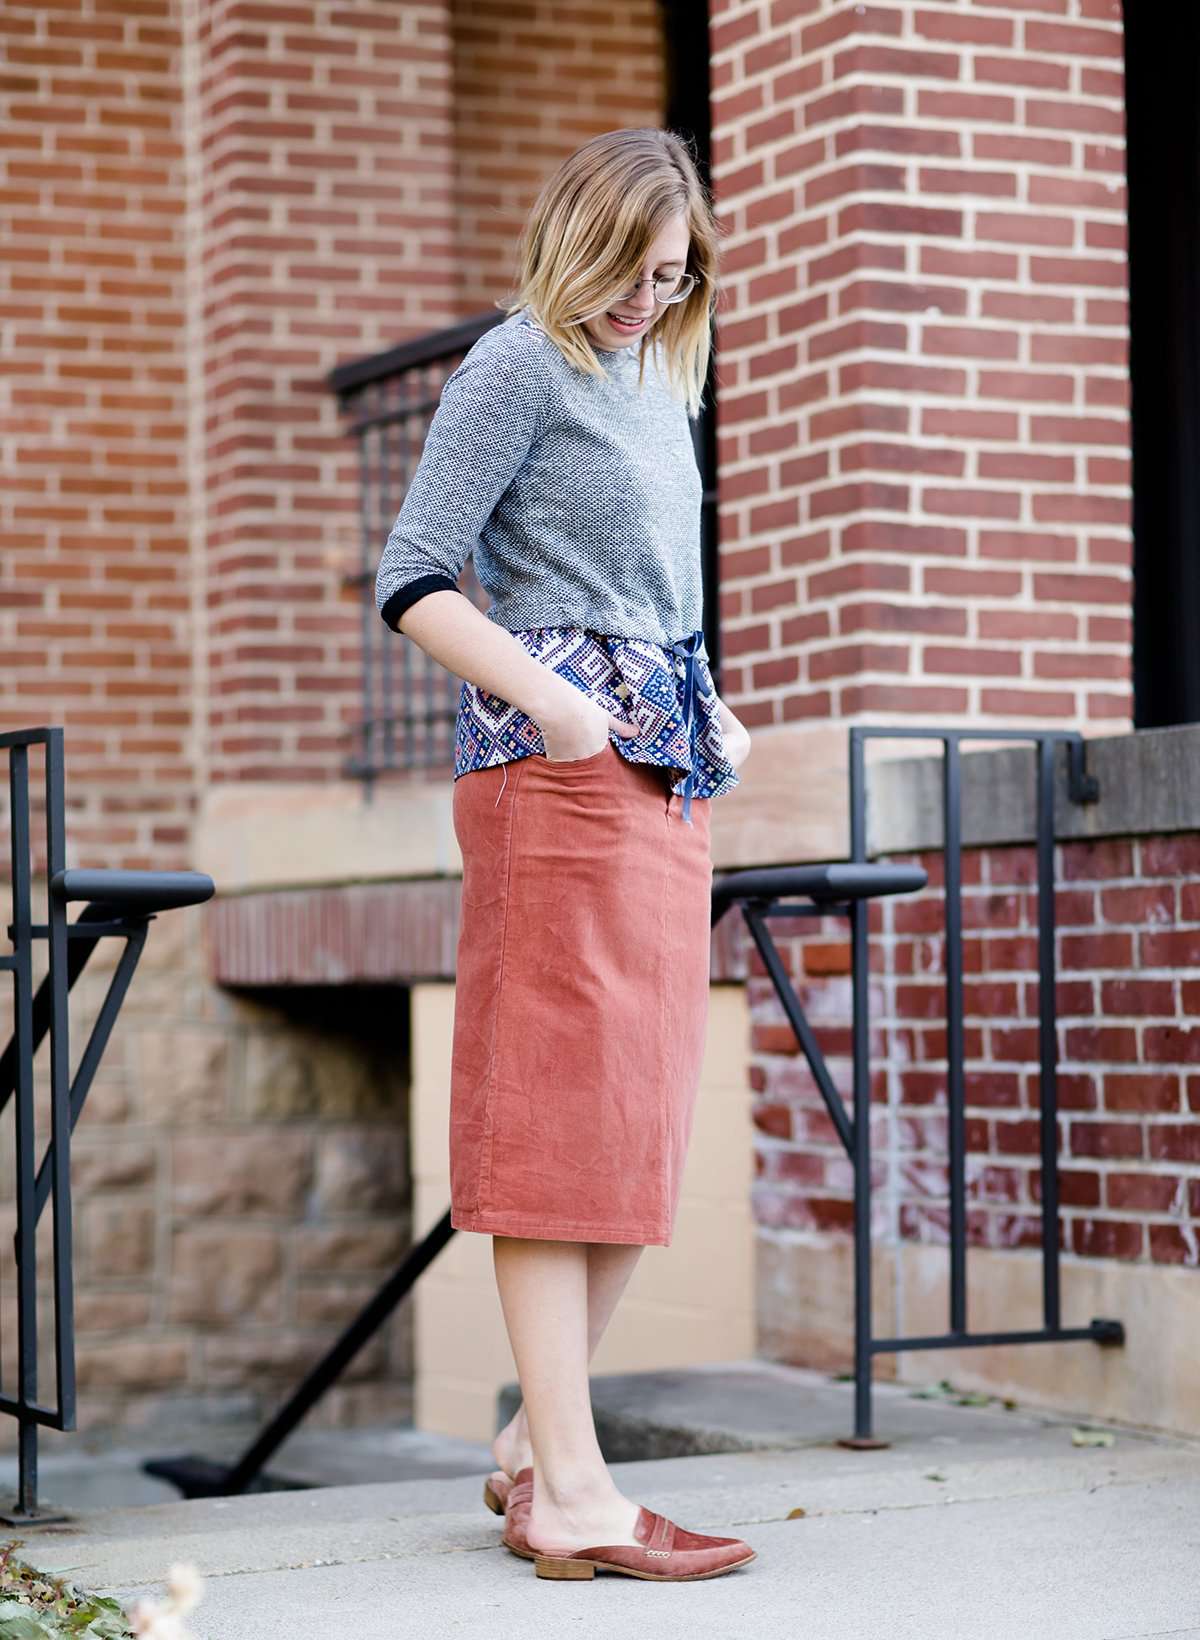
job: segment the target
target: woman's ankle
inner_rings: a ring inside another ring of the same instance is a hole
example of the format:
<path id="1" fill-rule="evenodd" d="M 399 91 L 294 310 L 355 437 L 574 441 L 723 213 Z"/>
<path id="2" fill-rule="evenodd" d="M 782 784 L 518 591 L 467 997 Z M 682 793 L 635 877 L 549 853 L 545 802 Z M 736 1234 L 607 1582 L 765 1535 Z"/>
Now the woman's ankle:
<path id="1" fill-rule="evenodd" d="M 567 1551 L 595 1543 L 634 1542 L 639 1508 L 614 1489 L 608 1496 L 576 1496 L 564 1499 L 558 1504 L 548 1498 L 535 1498 L 525 1526 L 527 1542 L 536 1550 L 553 1553 L 556 1549 Z"/>
<path id="2" fill-rule="evenodd" d="M 514 1415 L 493 1439 L 492 1450 L 498 1465 L 513 1479 L 524 1468 L 533 1466 L 533 1454 L 525 1409 L 523 1400 Z"/>
<path id="3" fill-rule="evenodd" d="M 606 1467 L 578 1469 L 560 1467 L 549 1471 L 535 1467 L 535 1493 L 545 1508 L 564 1519 L 610 1513 L 619 1508 L 624 1500 Z"/>

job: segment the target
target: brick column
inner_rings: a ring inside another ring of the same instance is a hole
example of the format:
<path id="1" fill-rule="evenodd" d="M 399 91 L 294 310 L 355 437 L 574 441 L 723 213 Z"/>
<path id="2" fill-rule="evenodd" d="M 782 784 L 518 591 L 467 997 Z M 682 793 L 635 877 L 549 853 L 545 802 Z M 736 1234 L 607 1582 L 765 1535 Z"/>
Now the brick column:
<path id="1" fill-rule="evenodd" d="M 722 614 L 726 696 L 753 729 L 863 719 L 1125 726 L 1130 717 L 1130 570 L 1122 44 L 1118 0 L 1040 0 L 1001 0 L 980 8 L 902 0 L 856 7 L 815 0 L 713 1 L 714 188 L 727 233 L 720 335 Z"/>
<path id="2" fill-rule="evenodd" d="M 188 417 L 182 136 L 177 25 L 173 0 L 148 0 L 123 12 L 109 6 L 66 9 L 24 1 L 0 8 L 0 39 L 5 65 L 0 136 L 0 285 L 4 330 L 0 399 L 0 728 L 64 724 L 72 866 L 164 867 L 190 864 L 187 838 L 194 797 L 194 684 L 188 614 L 189 492 L 182 447 Z M 7 871 L 7 820 L 0 820 L 0 856 Z"/>
<path id="3" fill-rule="evenodd" d="M 346 729 L 358 713 L 360 598 L 342 582 L 358 566 L 360 502 L 355 454 L 324 380 L 331 366 L 450 320 L 456 313 L 450 12 L 446 0 L 409 4 L 367 0 L 346 11 L 267 0 L 248 11 L 234 0 L 214 0 L 197 11 L 190 93 L 199 167 L 198 243 L 193 248 L 202 283 L 203 473 L 211 780 L 337 779 L 347 750 Z M 374 520 L 381 543 L 391 519 Z"/>

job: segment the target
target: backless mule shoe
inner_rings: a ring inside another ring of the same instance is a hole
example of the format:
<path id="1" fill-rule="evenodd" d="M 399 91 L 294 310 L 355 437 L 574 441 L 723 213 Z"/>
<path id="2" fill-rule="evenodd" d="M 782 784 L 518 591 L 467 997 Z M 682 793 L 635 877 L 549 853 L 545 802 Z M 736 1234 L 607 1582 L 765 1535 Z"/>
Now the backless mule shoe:
<path id="1" fill-rule="evenodd" d="M 502 1515 L 506 1512 L 508 1494 L 513 1482 L 504 1471 L 494 1471 L 485 1481 L 483 1488 L 483 1500 L 488 1508 L 497 1515 Z"/>
<path id="2" fill-rule="evenodd" d="M 526 1530 L 533 1497 L 533 1467 L 529 1466 L 519 1471 L 512 1481 L 508 1492 L 504 1531 L 502 1537 L 502 1544 L 513 1553 L 523 1558 L 534 1559 L 534 1552 L 529 1548 L 526 1536 Z"/>
<path id="3" fill-rule="evenodd" d="M 620 1545 L 588 1547 L 563 1555 L 533 1552 L 536 1575 L 541 1578 L 569 1580 L 592 1579 L 599 1568 L 649 1580 L 668 1581 L 697 1580 L 721 1575 L 756 1559 L 756 1553 L 742 1539 L 712 1536 L 689 1532 L 660 1514 L 641 1506 L 633 1532 L 640 1546 Z"/>

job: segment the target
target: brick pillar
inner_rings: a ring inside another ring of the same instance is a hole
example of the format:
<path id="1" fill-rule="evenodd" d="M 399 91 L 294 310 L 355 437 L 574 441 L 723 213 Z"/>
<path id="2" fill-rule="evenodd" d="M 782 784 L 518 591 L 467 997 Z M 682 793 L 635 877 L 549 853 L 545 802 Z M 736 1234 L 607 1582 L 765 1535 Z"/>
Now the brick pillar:
<path id="1" fill-rule="evenodd" d="M 172 0 L 145 0 L 135 8 L 62 8 L 23 0 L 0 8 L 4 77 L 0 153 L 0 301 L 4 324 L 0 402 L 0 728 L 64 725 L 72 866 L 170 867 L 189 863 L 188 836 L 194 793 L 194 686 L 188 618 L 189 492 L 182 448 L 188 417 L 178 33 Z M 0 818 L 0 857 L 7 872 L 7 820 Z"/>
<path id="2" fill-rule="evenodd" d="M 1122 44 L 1119 0 L 1043 0 L 999 0 L 985 9 L 902 0 L 856 7 L 815 0 L 712 0 L 714 188 L 727 233 L 720 352 L 723 692 L 752 729 L 861 719 L 1126 726 L 1130 716 L 1130 563 Z"/>
<path id="3" fill-rule="evenodd" d="M 211 780 L 338 779 L 347 749 L 346 730 L 358 713 L 360 596 L 343 582 L 358 566 L 360 522 L 356 457 L 324 379 L 332 366 L 451 320 L 456 312 L 450 9 L 446 0 L 400 5 L 391 0 L 367 0 L 345 11 L 266 0 L 248 12 L 233 0 L 196 7 L 189 90 L 197 172 L 195 259 L 202 285 L 203 489 Z M 377 519 L 380 543 L 391 520 Z"/>

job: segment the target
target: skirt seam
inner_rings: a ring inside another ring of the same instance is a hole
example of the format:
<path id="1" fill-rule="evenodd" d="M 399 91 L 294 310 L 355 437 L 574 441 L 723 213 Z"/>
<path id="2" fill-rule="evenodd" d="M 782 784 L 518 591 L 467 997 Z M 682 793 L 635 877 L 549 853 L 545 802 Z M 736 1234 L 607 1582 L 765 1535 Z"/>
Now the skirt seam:
<path id="1" fill-rule="evenodd" d="M 671 1004 L 672 991 L 670 967 L 671 959 L 669 932 L 672 907 L 672 872 L 676 844 L 670 835 L 672 820 L 672 795 L 668 789 L 665 821 L 667 830 L 663 879 L 661 921 L 658 948 L 660 953 L 659 986 L 663 1039 L 669 1043 L 675 1040 Z M 664 1223 L 671 1225 L 672 1217 L 671 1205 L 672 1177 L 675 1157 L 672 1117 L 672 1088 L 660 1087 L 653 1093 L 662 1116 L 662 1143 L 664 1147 L 664 1163 L 659 1172 L 660 1212 Z"/>
<path id="2" fill-rule="evenodd" d="M 482 1126 L 479 1165 L 476 1178 L 475 1213 L 479 1212 L 479 1201 L 485 1196 L 484 1177 L 486 1170 L 488 1187 L 490 1191 L 493 1153 L 492 1111 L 501 1028 L 501 1017 L 504 994 L 504 974 L 508 943 L 509 920 L 512 900 L 511 885 L 515 827 L 517 822 L 516 796 L 524 768 L 520 764 L 513 774 L 513 791 L 509 799 L 506 835 L 505 886 L 504 914 L 501 932 L 497 987 L 498 1000 L 493 1027 L 493 1039 L 488 1068 Z"/>

